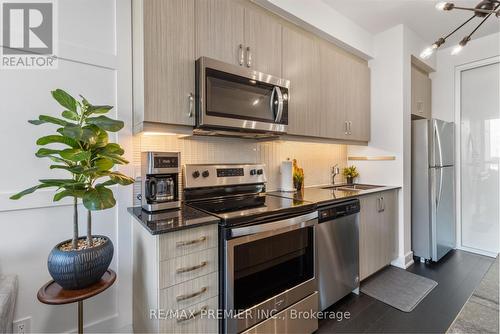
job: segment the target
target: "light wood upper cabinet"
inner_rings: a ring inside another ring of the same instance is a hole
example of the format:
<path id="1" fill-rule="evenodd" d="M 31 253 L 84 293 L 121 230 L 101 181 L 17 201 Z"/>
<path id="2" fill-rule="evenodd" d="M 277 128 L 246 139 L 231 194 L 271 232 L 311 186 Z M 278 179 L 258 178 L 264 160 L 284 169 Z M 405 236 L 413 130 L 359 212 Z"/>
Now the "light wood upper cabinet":
<path id="1" fill-rule="evenodd" d="M 345 140 L 368 142 L 370 137 L 370 72 L 367 62 L 340 49 L 329 42 L 320 40 L 320 67 L 321 115 L 321 137 Z"/>
<path id="2" fill-rule="evenodd" d="M 325 41 L 320 41 L 320 90 L 321 98 L 320 102 L 321 118 L 320 136 L 328 138 L 347 139 L 345 110 L 346 106 L 345 100 L 346 94 L 345 86 L 342 82 L 347 76 L 343 59 L 338 48 Z"/>
<path id="3" fill-rule="evenodd" d="M 281 26 L 280 21 L 262 9 L 239 0 L 196 0 L 196 53 L 197 57 L 205 56 L 233 64 L 252 68 L 265 73 L 281 77 Z"/>
<path id="4" fill-rule="evenodd" d="M 204 56 L 216 59 L 230 64 L 240 65 L 244 64 L 244 8 L 238 1 L 232 0 L 195 0 L 196 34 L 196 58 Z M 166 1 L 171 3 L 171 0 Z"/>
<path id="5" fill-rule="evenodd" d="M 314 136 L 320 136 L 321 120 L 320 88 L 319 47 L 314 38 L 305 32 L 285 27 L 283 29 L 283 60 L 282 64 L 283 72 L 283 77 L 290 80 L 290 97 L 288 109 L 289 117 L 289 122 L 288 133 L 293 135 Z"/>
<path id="6" fill-rule="evenodd" d="M 194 56 L 194 0 L 178 0 L 174 1 L 152 0 L 133 0 L 133 14 L 134 64 L 133 68 L 134 76 L 134 126 L 146 122 L 188 125 L 194 125 L 192 97 L 195 89 Z"/>
<path id="7" fill-rule="evenodd" d="M 348 126 L 348 140 L 365 141 L 369 141 L 370 137 L 370 70 L 367 64 L 367 62 L 354 56 L 350 55 L 346 58 L 348 59 L 350 75 L 348 77 L 346 82 L 348 101 L 346 111 L 346 118 L 349 123 Z"/>
<path id="8" fill-rule="evenodd" d="M 245 11 L 245 26 L 244 33 L 245 55 L 246 57 L 244 66 L 250 67 L 258 71 L 276 76 L 281 78 L 282 44 L 282 27 L 277 19 L 260 10 L 247 8 Z"/>
<path id="9" fill-rule="evenodd" d="M 419 68 L 412 64 L 411 73 L 411 100 L 412 102 L 411 113 L 418 118 L 425 118 L 430 119 L 432 116 L 431 106 L 432 102 L 432 84 L 428 74 Z"/>
<path id="10" fill-rule="evenodd" d="M 360 278 L 362 280 L 388 265 L 397 257 L 397 248 L 398 244 L 397 227 L 398 218 L 397 203 L 397 190 L 390 190 L 360 197 L 360 202 L 361 210 L 360 215 L 359 244 L 360 250 L 359 254 Z"/>
<path id="11" fill-rule="evenodd" d="M 194 125 L 195 62 L 198 57 L 205 56 L 238 66 L 242 66 L 290 80 L 289 117 L 288 133 L 294 135 L 335 139 L 364 143 L 370 140 L 370 72 L 366 62 L 331 43 L 300 28 L 247 0 L 133 0 L 133 17 L 134 131 L 138 132 L 166 125 Z"/>

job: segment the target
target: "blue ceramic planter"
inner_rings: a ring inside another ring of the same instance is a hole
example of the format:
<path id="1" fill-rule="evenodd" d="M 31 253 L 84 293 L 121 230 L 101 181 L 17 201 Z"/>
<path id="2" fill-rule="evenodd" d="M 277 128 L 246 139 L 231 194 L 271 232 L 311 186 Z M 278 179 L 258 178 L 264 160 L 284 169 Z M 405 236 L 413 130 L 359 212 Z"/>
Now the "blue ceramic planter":
<path id="1" fill-rule="evenodd" d="M 65 289 L 70 290 L 82 289 L 98 282 L 102 277 L 108 268 L 113 257 L 114 248 L 110 239 L 104 236 L 97 235 L 93 237 L 106 239 L 106 242 L 101 245 L 89 249 L 66 251 L 60 251 L 59 246 L 72 240 L 67 240 L 60 243 L 53 248 L 48 258 L 48 269 L 50 274 L 54 280 Z"/>

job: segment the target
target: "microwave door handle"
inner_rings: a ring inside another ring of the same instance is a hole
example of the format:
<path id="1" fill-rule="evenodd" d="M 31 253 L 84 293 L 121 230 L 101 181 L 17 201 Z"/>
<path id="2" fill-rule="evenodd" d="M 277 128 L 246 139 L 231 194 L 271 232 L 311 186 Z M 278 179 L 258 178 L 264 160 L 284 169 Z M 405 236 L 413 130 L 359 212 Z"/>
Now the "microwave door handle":
<path id="1" fill-rule="evenodd" d="M 275 123 L 280 123 L 282 118 L 283 110 L 283 104 L 284 102 L 282 93 L 280 88 L 276 86 L 275 86 L 273 90 L 273 92 L 276 91 L 278 99 L 278 109 L 275 120 Z"/>
<path id="2" fill-rule="evenodd" d="M 275 103 L 274 105 L 277 86 L 273 87 L 270 98 L 270 109 L 273 113 L 275 109 Z M 276 111 L 276 119 L 278 115 Z"/>

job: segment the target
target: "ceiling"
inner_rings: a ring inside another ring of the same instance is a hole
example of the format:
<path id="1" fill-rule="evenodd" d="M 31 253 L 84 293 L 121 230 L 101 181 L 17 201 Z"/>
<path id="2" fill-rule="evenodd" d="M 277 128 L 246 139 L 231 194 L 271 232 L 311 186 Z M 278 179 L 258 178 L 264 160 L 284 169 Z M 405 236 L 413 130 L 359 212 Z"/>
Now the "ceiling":
<path id="1" fill-rule="evenodd" d="M 459 10 L 448 12 L 439 11 L 435 9 L 435 4 L 439 1 L 427 0 L 322 0 L 338 12 L 347 17 L 372 34 L 376 34 L 399 24 L 403 24 L 407 26 L 430 44 L 442 36 L 446 35 L 472 16 L 471 12 Z M 478 30 L 473 36 L 473 39 L 500 31 L 500 19 L 491 16 Z M 461 39 L 472 31 L 479 23 L 482 18 L 476 18 L 449 38 L 446 42 L 446 46 L 451 46 L 458 43 Z M 458 6 L 473 7 L 480 1 L 453 1 Z"/>

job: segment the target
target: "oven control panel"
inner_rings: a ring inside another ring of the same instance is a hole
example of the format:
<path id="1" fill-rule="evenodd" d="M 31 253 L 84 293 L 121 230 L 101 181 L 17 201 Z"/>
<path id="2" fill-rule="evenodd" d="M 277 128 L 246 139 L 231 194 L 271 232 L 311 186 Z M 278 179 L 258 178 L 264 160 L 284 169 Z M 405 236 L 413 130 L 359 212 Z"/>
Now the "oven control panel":
<path id="1" fill-rule="evenodd" d="M 219 168 L 215 171 L 217 171 L 217 177 L 229 177 L 244 176 L 244 168 Z"/>
<path id="2" fill-rule="evenodd" d="M 261 164 L 227 165 L 216 165 L 194 164 L 184 166 L 184 184 L 185 188 L 191 188 L 210 187 L 232 185 L 263 183 L 266 183 L 265 165 Z"/>

